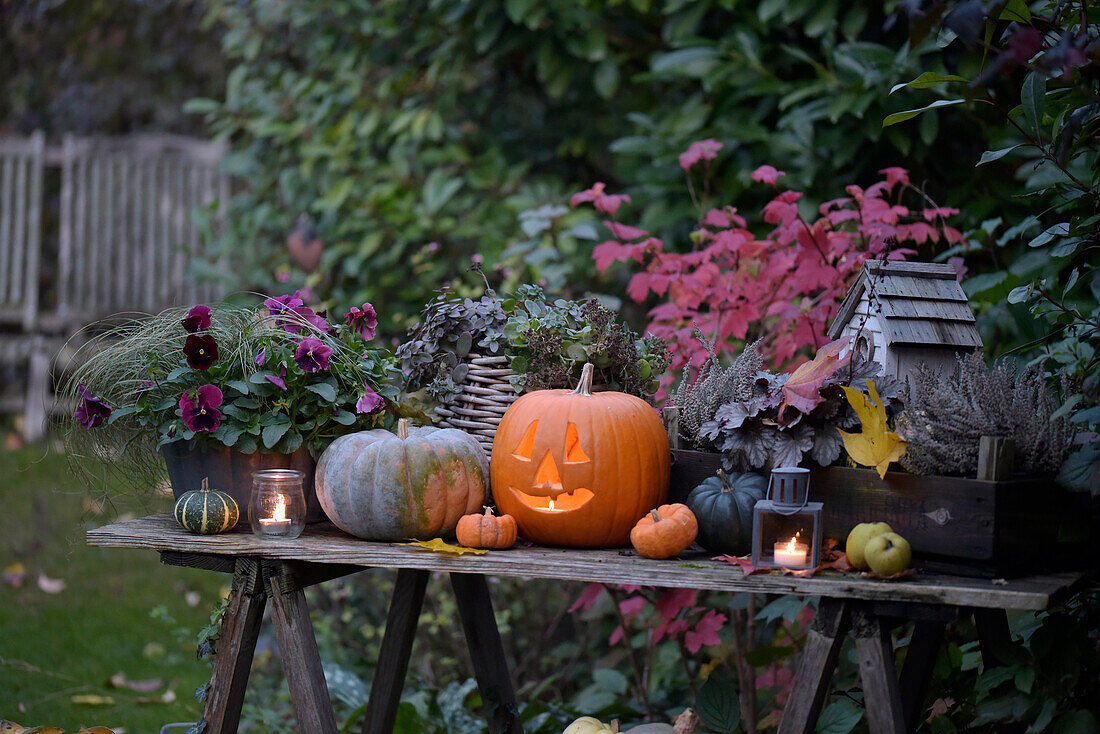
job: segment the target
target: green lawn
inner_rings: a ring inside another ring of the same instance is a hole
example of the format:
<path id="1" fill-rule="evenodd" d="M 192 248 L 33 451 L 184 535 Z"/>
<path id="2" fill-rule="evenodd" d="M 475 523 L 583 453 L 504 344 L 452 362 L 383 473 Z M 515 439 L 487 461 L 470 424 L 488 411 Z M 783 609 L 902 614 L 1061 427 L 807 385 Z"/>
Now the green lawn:
<path id="1" fill-rule="evenodd" d="M 134 733 L 157 732 L 164 723 L 198 720 L 202 709 L 193 696 L 194 688 L 209 679 L 210 667 L 194 659 L 194 634 L 206 623 L 212 603 L 224 592 L 229 576 L 159 565 L 155 552 L 94 548 L 84 545 L 84 529 L 109 522 L 119 513 L 144 514 L 168 509 L 171 499 L 126 499 L 99 515 L 84 503 L 88 493 L 71 474 L 62 455 L 40 447 L 0 454 L 0 571 L 20 562 L 27 570 L 21 586 L 0 580 L 0 716 L 25 725 L 53 725 L 75 730 L 82 725 L 101 725 Z M 161 680 L 155 690 L 144 692 L 110 686 L 110 678 L 121 672 L 128 681 Z M 39 587 L 39 575 L 66 583 L 59 593 L 47 593 Z"/>

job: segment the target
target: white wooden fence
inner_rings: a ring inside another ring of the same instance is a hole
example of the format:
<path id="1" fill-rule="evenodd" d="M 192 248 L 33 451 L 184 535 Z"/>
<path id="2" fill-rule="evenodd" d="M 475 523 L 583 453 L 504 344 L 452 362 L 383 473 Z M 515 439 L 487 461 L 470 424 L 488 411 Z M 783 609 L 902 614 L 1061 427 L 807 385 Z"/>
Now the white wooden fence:
<path id="1" fill-rule="evenodd" d="M 197 282 L 187 274 L 189 263 L 204 255 L 204 243 L 192 213 L 200 207 L 212 207 L 215 221 L 221 221 L 230 191 L 230 178 L 216 167 L 224 151 L 219 144 L 177 136 L 139 135 L 120 137 L 64 137 L 60 145 L 48 146 L 40 131 L 26 138 L 0 138 L 0 352 L 2 361 L 28 363 L 25 393 L 0 400 L 0 411 L 17 410 L 12 400 L 22 400 L 27 437 L 38 438 L 49 404 L 48 356 L 70 335 L 88 324 L 117 312 L 157 312 L 167 307 L 216 300 L 221 294 L 218 284 Z"/>

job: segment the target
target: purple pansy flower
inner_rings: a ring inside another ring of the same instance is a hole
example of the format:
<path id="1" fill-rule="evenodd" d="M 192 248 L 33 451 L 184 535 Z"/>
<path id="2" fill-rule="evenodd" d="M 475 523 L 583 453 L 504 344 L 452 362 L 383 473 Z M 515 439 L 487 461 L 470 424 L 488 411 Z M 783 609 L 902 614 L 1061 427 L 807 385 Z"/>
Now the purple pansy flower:
<path id="1" fill-rule="evenodd" d="M 281 315 L 287 311 L 304 305 L 300 290 L 291 295 L 286 295 L 277 297 L 269 298 L 264 301 L 264 305 L 272 315 L 277 316 Z"/>
<path id="2" fill-rule="evenodd" d="M 214 385 L 208 384 L 200 387 L 195 391 L 187 391 L 180 398 L 179 405 L 182 415 L 183 421 L 190 431 L 198 433 L 204 431 L 212 432 L 217 430 L 220 425 L 222 414 L 218 409 L 223 401 L 223 395 L 220 389 Z"/>
<path id="3" fill-rule="evenodd" d="M 97 427 L 105 423 L 112 413 L 112 407 L 104 401 L 88 392 L 83 384 L 78 384 L 81 402 L 74 412 L 74 416 L 84 428 L 89 429 Z"/>
<path id="4" fill-rule="evenodd" d="M 265 375 L 264 378 L 281 389 L 286 392 L 287 388 L 285 381 L 286 374 L 287 374 L 285 366 L 281 366 L 278 376 L 272 375 Z"/>
<path id="5" fill-rule="evenodd" d="M 311 309 L 307 307 L 298 307 L 293 310 L 299 317 L 319 331 L 328 334 L 333 333 L 334 330 L 325 317 L 325 312 L 316 313 Z M 300 325 L 296 324 L 292 324 L 285 328 L 289 331 L 300 332 Z"/>
<path id="6" fill-rule="evenodd" d="M 374 391 L 369 384 L 364 384 L 364 395 L 356 402 L 356 413 L 374 413 L 381 409 L 384 405 L 384 399 Z"/>
<path id="7" fill-rule="evenodd" d="M 218 345 L 213 336 L 192 334 L 187 337 L 183 350 L 186 356 L 188 365 L 193 369 L 200 370 L 207 370 L 216 360 L 218 356 Z"/>
<path id="8" fill-rule="evenodd" d="M 325 369 L 329 366 L 329 360 L 333 352 L 332 348 L 327 346 L 317 339 L 311 338 L 305 338 L 299 344 L 295 353 L 295 361 L 303 371 L 312 373 Z"/>
<path id="9" fill-rule="evenodd" d="M 266 362 L 266 348 L 261 348 L 254 359 L 256 365 L 263 366 Z"/>
<path id="10" fill-rule="evenodd" d="M 205 305 L 196 305 L 189 311 L 187 316 L 181 322 L 186 331 L 193 334 L 199 331 L 204 331 L 210 328 L 212 322 L 211 315 L 211 309 Z"/>
<path id="11" fill-rule="evenodd" d="M 376 311 L 371 303 L 365 302 L 361 308 L 353 307 L 345 315 L 345 324 L 351 327 L 360 337 L 364 341 L 368 341 L 374 338 L 378 320 Z"/>

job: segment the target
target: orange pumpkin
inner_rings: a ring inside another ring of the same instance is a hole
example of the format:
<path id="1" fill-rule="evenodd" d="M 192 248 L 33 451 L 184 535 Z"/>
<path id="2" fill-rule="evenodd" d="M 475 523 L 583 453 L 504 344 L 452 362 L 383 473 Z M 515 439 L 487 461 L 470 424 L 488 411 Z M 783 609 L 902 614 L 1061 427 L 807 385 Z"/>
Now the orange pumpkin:
<path id="1" fill-rule="evenodd" d="M 509 548 L 515 543 L 517 536 L 517 527 L 515 519 L 509 515 L 494 516 L 491 507 L 485 506 L 483 514 L 474 514 L 466 515 L 459 519 L 456 531 L 457 540 L 461 545 L 474 548 L 505 549 Z"/>
<path id="2" fill-rule="evenodd" d="M 630 534 L 631 543 L 639 554 L 647 558 L 656 559 L 666 559 L 677 555 L 689 547 L 697 536 L 698 528 L 696 517 L 686 505 L 677 503 L 663 505 L 642 517 L 633 528 Z"/>
<path id="3" fill-rule="evenodd" d="M 638 397 L 618 392 L 591 393 L 593 365 L 585 364 L 577 389 L 536 391 L 521 396 L 504 414 L 494 438 L 490 470 L 493 493 L 499 510 L 515 517 L 521 536 L 538 543 L 574 547 L 603 547 L 627 545 L 635 519 L 664 500 L 669 488 L 670 453 L 666 432 L 654 408 Z"/>

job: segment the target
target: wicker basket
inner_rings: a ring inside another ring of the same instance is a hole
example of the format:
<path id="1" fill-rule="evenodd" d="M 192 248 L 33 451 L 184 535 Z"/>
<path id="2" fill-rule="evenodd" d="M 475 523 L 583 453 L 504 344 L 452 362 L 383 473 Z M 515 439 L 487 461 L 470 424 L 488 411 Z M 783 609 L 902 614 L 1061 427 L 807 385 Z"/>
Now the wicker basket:
<path id="1" fill-rule="evenodd" d="M 482 446 L 487 456 L 491 455 L 492 445 L 496 430 L 505 411 L 519 397 L 508 379 L 516 374 L 508 365 L 508 358 L 503 356 L 481 356 L 472 352 L 468 360 L 469 370 L 460 390 L 452 400 L 436 409 L 436 413 L 442 418 L 440 425 L 447 428 L 457 428 L 473 435 Z"/>

